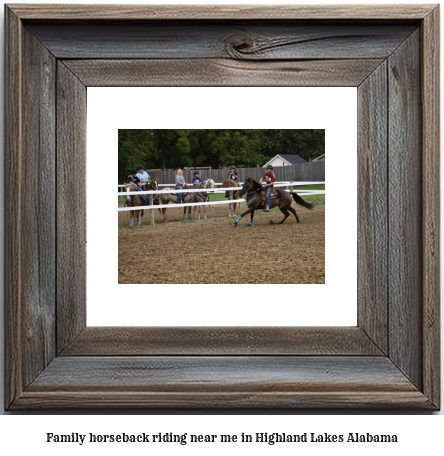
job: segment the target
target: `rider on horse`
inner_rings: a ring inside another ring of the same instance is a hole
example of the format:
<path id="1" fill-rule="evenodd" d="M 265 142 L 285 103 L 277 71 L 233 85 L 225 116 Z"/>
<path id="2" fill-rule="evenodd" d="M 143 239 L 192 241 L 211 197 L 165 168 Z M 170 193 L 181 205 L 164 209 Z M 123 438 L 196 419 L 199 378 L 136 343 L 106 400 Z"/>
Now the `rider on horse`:
<path id="1" fill-rule="evenodd" d="M 229 171 L 228 179 L 231 179 L 237 183 L 238 179 L 238 175 L 236 171 L 234 170 L 236 169 L 234 165 L 233 164 L 230 168 L 230 173 Z"/>
<path id="2" fill-rule="evenodd" d="M 266 169 L 266 172 L 259 181 L 265 181 L 265 185 L 262 186 L 266 189 L 265 197 L 266 203 L 265 212 L 269 212 L 270 208 L 270 195 L 272 192 L 274 188 L 275 176 L 273 172 L 273 167 L 272 165 L 268 165 Z"/>
<path id="3" fill-rule="evenodd" d="M 140 186 L 144 189 L 145 186 L 148 185 L 151 179 L 149 175 L 145 170 L 144 166 L 142 165 L 141 165 L 137 167 L 137 177 L 139 178 L 140 182 Z"/>
<path id="4" fill-rule="evenodd" d="M 187 185 L 183 176 L 183 171 L 179 168 L 176 175 L 176 190 L 183 190 L 184 188 L 188 188 L 188 185 Z M 183 201 L 183 192 L 180 192 L 176 194 L 178 198 L 178 202 L 180 205 Z"/>
<path id="5" fill-rule="evenodd" d="M 143 190 L 140 185 L 141 185 L 141 182 L 137 172 L 135 169 L 132 169 L 126 181 L 126 182 L 130 183 L 131 181 L 134 185 L 136 190 L 139 191 L 143 191 Z M 146 195 L 143 194 L 139 196 L 143 199 L 144 205 L 147 205 L 147 202 Z"/>
<path id="6" fill-rule="evenodd" d="M 195 170 L 193 174 L 192 183 L 193 187 L 198 187 L 196 188 L 202 187 L 203 184 L 201 179 L 199 176 L 199 171 Z M 205 201 L 208 197 L 207 194 L 205 194 L 201 192 L 198 192 L 194 195 L 199 199 L 201 199 Z"/>
<path id="7" fill-rule="evenodd" d="M 195 185 L 202 183 L 202 181 L 200 177 L 199 176 L 199 171 L 195 170 L 197 171 L 194 171 L 192 180 L 192 184 Z"/>

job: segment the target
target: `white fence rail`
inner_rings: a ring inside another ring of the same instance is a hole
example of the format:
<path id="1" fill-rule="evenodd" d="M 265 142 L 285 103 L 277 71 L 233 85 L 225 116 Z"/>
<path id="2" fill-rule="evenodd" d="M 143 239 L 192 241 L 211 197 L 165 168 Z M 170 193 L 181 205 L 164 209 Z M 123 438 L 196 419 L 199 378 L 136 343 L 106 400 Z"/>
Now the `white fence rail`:
<path id="1" fill-rule="evenodd" d="M 173 208 L 180 207 L 180 208 L 196 206 L 208 206 L 226 204 L 243 203 L 247 202 L 243 199 L 235 199 L 237 200 L 220 201 L 196 203 L 184 203 L 176 204 L 178 203 L 153 205 L 146 206 L 126 207 L 118 208 L 118 211 L 125 211 L 146 210 L 150 210 L 166 208 Z"/>
<path id="2" fill-rule="evenodd" d="M 118 192 L 118 196 L 130 195 L 145 194 L 167 194 L 172 193 L 195 192 L 202 192 L 223 193 L 227 191 L 235 191 L 242 190 L 241 186 L 237 187 L 208 188 L 199 188 L 197 189 L 192 187 L 185 189 L 175 190 L 177 189 L 161 190 L 138 191 L 124 192 Z M 274 187 L 302 186 L 317 185 L 324 185 L 326 182 L 274 182 Z M 316 190 L 308 190 L 298 189 L 298 192 L 305 191 L 316 191 Z M 325 190 L 317 190 L 323 192 Z M 175 188 L 175 185 L 170 186 Z"/>
<path id="3" fill-rule="evenodd" d="M 155 209 L 197 206 L 208 206 L 225 204 L 246 203 L 246 200 L 242 199 L 229 199 L 226 201 L 217 201 L 194 203 L 178 203 L 167 204 L 151 205 L 132 207 L 124 207 L 118 208 L 119 213 L 121 211 L 149 210 L 153 211 Z M 130 192 L 118 192 L 118 196 L 133 195 L 150 195 L 150 203 L 154 195 L 177 193 L 196 193 L 201 192 L 219 194 L 228 191 L 237 191 L 242 189 L 242 187 L 224 187 L 222 188 L 189 189 L 175 190 L 157 190 Z M 301 186 L 326 184 L 323 182 L 278 182 L 273 185 L 276 187 Z M 323 194 L 325 194 L 325 190 L 310 190 L 298 189 L 298 193 L 304 196 Z"/>
<path id="4" fill-rule="evenodd" d="M 285 184 L 289 186 L 297 186 L 316 185 L 321 185 L 325 184 L 325 182 L 321 182 L 305 181 L 301 182 L 293 181 L 284 181 L 280 182 L 276 182 L 275 185 L 276 187 L 276 184 Z M 159 184 L 159 187 L 175 187 L 176 184 Z M 121 184 L 117 186 L 120 188 L 124 188 L 126 186 Z M 215 183 L 214 185 L 218 186 L 222 185 L 222 183 Z M 238 184 L 243 185 L 243 181 Z"/>

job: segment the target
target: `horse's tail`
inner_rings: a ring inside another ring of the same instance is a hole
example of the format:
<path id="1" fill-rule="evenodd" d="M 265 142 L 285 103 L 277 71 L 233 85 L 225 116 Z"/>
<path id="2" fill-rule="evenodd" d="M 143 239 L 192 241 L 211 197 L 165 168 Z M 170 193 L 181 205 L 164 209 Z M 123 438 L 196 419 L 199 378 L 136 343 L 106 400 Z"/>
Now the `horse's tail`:
<path id="1" fill-rule="evenodd" d="M 314 204 L 311 202 L 307 202 L 303 199 L 296 193 L 290 192 L 290 195 L 292 195 L 294 199 L 297 204 L 303 206 L 308 209 L 310 210 L 314 208 Z"/>

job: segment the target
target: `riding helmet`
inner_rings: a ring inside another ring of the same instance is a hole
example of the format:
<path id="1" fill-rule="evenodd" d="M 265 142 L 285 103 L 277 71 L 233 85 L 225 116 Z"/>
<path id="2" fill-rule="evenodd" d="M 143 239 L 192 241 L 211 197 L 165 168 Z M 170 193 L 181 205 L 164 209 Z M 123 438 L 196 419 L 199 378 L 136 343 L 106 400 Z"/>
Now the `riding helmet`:
<path id="1" fill-rule="evenodd" d="M 230 165 L 230 170 L 233 169 L 237 168 L 233 165 L 231 167 Z"/>
<path id="2" fill-rule="evenodd" d="M 131 175 L 137 174 L 137 173 L 136 169 L 131 169 L 130 172 Z"/>
<path id="3" fill-rule="evenodd" d="M 195 175 L 195 174 L 199 175 L 200 174 L 199 171 L 196 170 L 196 172 L 195 170 L 193 174 Z"/>
<path id="4" fill-rule="evenodd" d="M 270 169 L 273 170 L 273 166 L 272 165 L 268 165 L 266 169 Z"/>
<path id="5" fill-rule="evenodd" d="M 143 165 L 141 165 L 137 167 L 137 170 L 142 170 L 143 169 L 144 170 L 145 169 Z"/>

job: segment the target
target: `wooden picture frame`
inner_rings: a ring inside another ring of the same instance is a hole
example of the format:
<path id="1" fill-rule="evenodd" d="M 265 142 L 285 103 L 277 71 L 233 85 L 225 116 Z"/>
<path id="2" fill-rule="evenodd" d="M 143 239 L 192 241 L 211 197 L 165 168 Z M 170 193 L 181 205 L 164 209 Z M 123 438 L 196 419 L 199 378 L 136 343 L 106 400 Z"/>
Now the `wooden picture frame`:
<path id="1" fill-rule="evenodd" d="M 318 6 L 241 7 L 36 5 L 6 5 L 6 358 L 6 409 L 77 408 L 406 408 L 437 410 L 440 406 L 439 290 L 439 7 L 435 5 L 374 6 Z M 284 86 L 339 85 L 358 86 L 358 327 L 270 328 L 247 327 L 193 328 L 86 328 L 85 191 L 86 86 L 118 86 L 122 85 L 280 85 Z"/>

